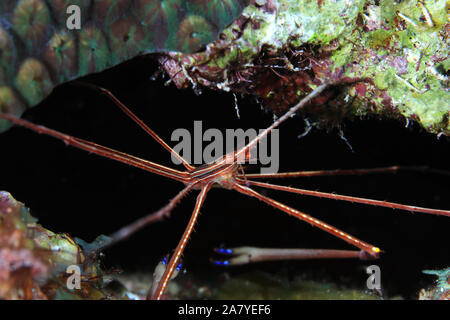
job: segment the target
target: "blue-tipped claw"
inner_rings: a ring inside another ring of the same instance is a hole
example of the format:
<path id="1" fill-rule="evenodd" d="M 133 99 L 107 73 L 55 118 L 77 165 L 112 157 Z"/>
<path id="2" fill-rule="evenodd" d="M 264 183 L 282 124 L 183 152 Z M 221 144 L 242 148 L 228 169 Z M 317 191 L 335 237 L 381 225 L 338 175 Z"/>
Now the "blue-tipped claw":
<path id="1" fill-rule="evenodd" d="M 213 260 L 212 263 L 214 263 L 216 265 L 224 266 L 229 265 L 230 262 L 227 260 L 220 261 L 218 260 Z"/>
<path id="2" fill-rule="evenodd" d="M 224 248 L 216 248 L 215 251 L 216 252 L 220 254 L 230 255 L 233 254 L 233 250 L 232 249 Z"/>
<path id="3" fill-rule="evenodd" d="M 161 260 L 162 265 L 166 265 L 168 261 L 168 256 L 165 256 L 162 260 L 162 262 Z M 176 268 L 177 271 L 180 271 L 181 270 L 183 265 L 181 261 Z"/>

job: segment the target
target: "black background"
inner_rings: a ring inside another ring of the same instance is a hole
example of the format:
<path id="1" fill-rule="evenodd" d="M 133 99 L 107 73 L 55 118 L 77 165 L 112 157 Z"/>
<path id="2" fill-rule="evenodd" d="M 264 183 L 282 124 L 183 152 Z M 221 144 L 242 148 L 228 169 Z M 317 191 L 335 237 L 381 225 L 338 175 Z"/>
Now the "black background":
<path id="1" fill-rule="evenodd" d="M 257 269 L 290 277 L 301 274 L 314 279 L 327 280 L 364 289 L 366 279 L 365 266 L 375 263 L 380 266 L 385 292 L 390 296 L 399 294 L 406 298 L 415 298 L 419 289 L 432 283 L 433 278 L 422 274 L 420 270 L 448 267 L 448 218 L 295 195 L 269 191 L 267 195 L 327 222 L 385 251 L 380 260 L 372 262 L 342 260 L 273 262 L 224 269 L 210 263 L 214 246 L 251 246 L 350 249 L 346 243 L 253 199 L 227 190 L 213 189 L 208 196 L 194 233 L 185 251 L 184 262 L 189 274 L 215 283 L 223 272 L 238 274 Z M 51 137 L 43 136 L 22 128 L 14 128 L 0 135 L 1 150 L 0 163 L 2 169 L 0 189 L 10 191 L 16 199 L 26 204 L 44 227 L 56 232 L 66 232 L 90 242 L 100 234 L 109 234 L 126 224 L 161 207 L 183 187 L 180 183 L 69 147 Z M 343 123 L 342 130 L 355 152 L 339 137 L 338 130 L 314 130 L 301 140 L 296 137 L 304 131 L 304 121 L 299 117 L 295 117 L 280 126 L 280 171 L 349 168 L 366 168 L 396 165 L 425 165 L 437 169 L 450 170 L 450 140 L 443 136 L 439 139 L 411 123 L 407 129 L 404 122 L 372 119 L 357 119 Z M 238 99 L 241 119 L 237 118 L 232 94 L 207 91 L 198 96 L 190 90 L 177 90 L 172 84 L 164 86 L 165 79 L 150 80 L 157 67 L 146 59 L 139 58 L 108 71 L 83 79 L 109 89 L 165 140 L 169 142 L 172 131 L 178 128 L 193 129 L 193 120 L 203 120 L 203 128 L 266 128 L 272 121 L 272 115 L 264 110 L 250 97 Z M 169 154 L 141 130 L 105 97 L 95 91 L 69 84 L 58 87 L 42 104 L 24 113 L 24 118 L 51 128 L 172 167 Z M 301 178 L 275 182 L 299 187 L 441 209 L 450 209 L 448 175 L 405 172 L 401 173 L 348 177 Z M 147 270 L 151 272 L 160 259 L 175 248 L 193 208 L 196 192 L 192 192 L 174 211 L 170 219 L 147 228 L 125 241 L 106 251 L 105 266 L 111 267 L 119 266 L 126 270 Z"/>

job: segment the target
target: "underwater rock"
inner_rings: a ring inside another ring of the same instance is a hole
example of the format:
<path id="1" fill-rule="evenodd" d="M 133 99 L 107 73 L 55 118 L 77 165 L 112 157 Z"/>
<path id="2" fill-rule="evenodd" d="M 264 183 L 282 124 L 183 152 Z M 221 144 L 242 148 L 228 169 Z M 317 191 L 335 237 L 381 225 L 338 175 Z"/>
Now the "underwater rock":
<path id="1" fill-rule="evenodd" d="M 100 269 L 98 257 L 88 256 L 83 250 L 68 234 L 57 234 L 42 227 L 23 204 L 17 201 L 8 192 L 0 191 L 0 299 L 8 299 L 12 300 L 23 299 L 117 299 L 126 298 L 126 293 L 109 290 L 103 278 L 107 274 Z M 79 288 L 75 287 L 71 288 L 68 283 L 72 281 L 70 277 L 75 273 L 67 270 L 76 270 L 80 270 Z M 89 248 L 95 248 L 96 244 L 91 244 Z"/>
<path id="2" fill-rule="evenodd" d="M 439 270 L 424 270 L 423 273 L 436 276 L 439 278 L 435 281 L 435 285 L 429 289 L 422 289 L 419 294 L 419 300 L 450 300 L 450 268 Z"/>
<path id="3" fill-rule="evenodd" d="M 228 280 L 217 290 L 216 299 L 247 300 L 275 300 L 279 299 L 284 300 L 378 300 L 382 298 L 366 290 L 360 290 L 352 288 L 339 288 L 336 284 L 303 279 L 299 277 L 289 280 L 278 277 L 262 272 L 246 273 Z"/>
<path id="4" fill-rule="evenodd" d="M 416 121 L 428 131 L 438 134 L 450 135 L 450 97 L 448 76 L 449 66 L 449 42 L 450 24 L 447 18 L 447 1 L 425 1 L 409 0 L 400 2 L 353 0 L 343 1 L 271 0 L 254 3 L 245 8 L 241 16 L 202 52 L 190 54 L 170 52 L 161 56 L 160 63 L 170 76 L 173 83 L 180 88 L 191 87 L 199 92 L 204 88 L 254 95 L 276 114 L 281 114 L 320 84 L 337 79 L 361 80 L 316 103 L 314 107 L 306 108 L 303 113 L 317 125 L 327 128 L 338 126 L 344 118 L 371 116 L 403 119 L 408 126 L 409 120 Z"/>

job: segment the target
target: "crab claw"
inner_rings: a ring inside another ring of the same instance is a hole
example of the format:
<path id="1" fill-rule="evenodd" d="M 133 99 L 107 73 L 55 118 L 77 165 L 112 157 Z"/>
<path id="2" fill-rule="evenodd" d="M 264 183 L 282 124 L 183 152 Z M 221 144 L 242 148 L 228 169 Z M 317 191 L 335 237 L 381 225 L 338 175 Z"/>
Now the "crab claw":
<path id="1" fill-rule="evenodd" d="M 378 256 L 378 252 L 374 253 L 369 253 L 362 250 L 344 250 L 322 249 L 300 249 L 295 248 L 291 249 L 273 248 L 243 247 L 237 247 L 235 248 L 216 248 L 215 252 L 225 256 L 229 256 L 232 258 L 225 260 L 212 260 L 212 263 L 222 266 L 247 264 L 255 262 L 268 261 L 283 260 L 326 259 L 357 258 L 363 260 L 367 260 L 376 259 Z"/>
<path id="2" fill-rule="evenodd" d="M 153 279 L 152 284 L 150 291 L 153 295 L 157 288 L 159 283 L 161 280 L 164 273 L 166 269 L 169 255 L 166 255 L 159 263 L 155 268 L 153 275 Z M 173 273 L 170 280 L 172 280 L 176 278 L 179 273 L 182 269 L 182 262 L 180 262 Z"/>

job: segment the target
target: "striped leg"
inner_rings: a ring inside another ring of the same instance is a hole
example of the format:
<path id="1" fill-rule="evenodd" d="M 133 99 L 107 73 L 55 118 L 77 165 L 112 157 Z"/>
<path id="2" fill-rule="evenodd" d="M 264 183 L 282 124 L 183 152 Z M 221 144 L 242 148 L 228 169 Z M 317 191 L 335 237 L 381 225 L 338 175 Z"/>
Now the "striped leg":
<path id="1" fill-rule="evenodd" d="M 433 172 L 433 173 L 449 175 L 450 173 L 442 170 L 431 169 L 425 166 L 392 166 L 388 167 L 384 167 L 364 169 L 347 169 L 325 170 L 306 171 L 290 172 L 278 173 L 256 174 L 242 174 L 238 176 L 241 178 L 253 179 L 282 178 L 306 177 L 327 176 L 335 176 L 373 174 L 378 173 L 395 173 L 401 171 Z"/>
<path id="2" fill-rule="evenodd" d="M 43 126 L 35 124 L 29 121 L 4 113 L 0 113 L 0 118 L 5 119 L 15 124 L 32 130 L 40 134 L 49 135 L 62 141 L 66 144 L 88 152 L 124 163 L 144 170 L 182 182 L 188 182 L 188 172 L 184 172 L 177 170 L 146 160 L 103 146 L 96 144 L 92 142 L 77 138 Z"/>
<path id="3" fill-rule="evenodd" d="M 188 224 L 166 268 L 162 277 L 154 291 L 150 290 L 147 296 L 147 299 L 160 300 L 166 289 L 166 287 L 177 267 L 179 263 L 181 256 L 193 230 L 195 224 L 197 219 L 200 212 L 200 209 L 206 197 L 207 192 L 208 192 L 212 185 L 212 183 L 208 183 L 203 186 L 197 198 L 197 201 L 190 219 Z"/>
<path id="4" fill-rule="evenodd" d="M 140 119 L 130 110 L 116 97 L 108 90 L 103 88 L 89 83 L 78 81 L 74 81 L 73 83 L 78 85 L 85 86 L 92 89 L 99 91 L 104 94 L 130 118 L 137 124 L 163 147 L 172 154 L 184 165 L 186 169 L 191 170 L 195 168 L 188 163 L 188 162 L 177 153 L 161 138 Z"/>
<path id="5" fill-rule="evenodd" d="M 374 258 L 378 257 L 381 250 L 378 248 L 360 240 L 328 224 L 299 211 L 261 194 L 245 186 L 239 184 L 235 184 L 234 189 L 241 193 L 254 197 L 272 206 L 293 216 L 325 231 L 333 235 L 366 252 Z"/>
<path id="6" fill-rule="evenodd" d="M 446 216 L 450 217 L 450 210 L 433 209 L 414 206 L 406 205 L 384 201 L 355 197 L 323 192 L 309 190 L 290 187 L 272 184 L 253 181 L 249 180 L 245 180 L 245 184 L 248 186 L 257 186 L 265 188 L 294 193 L 305 195 L 338 200 L 342 200 L 346 201 L 353 202 L 382 207 L 386 207 L 414 212 L 426 213 L 431 214 Z"/>
<path id="7" fill-rule="evenodd" d="M 144 227 L 154 222 L 162 220 L 164 217 L 168 217 L 173 209 L 181 199 L 185 197 L 189 191 L 191 191 L 194 185 L 188 185 L 178 193 L 175 197 L 170 200 L 168 204 L 159 210 L 153 213 L 147 215 L 122 228 L 115 232 L 111 235 L 106 243 L 98 250 L 101 251 L 115 244 L 116 243 L 125 239 Z"/>

